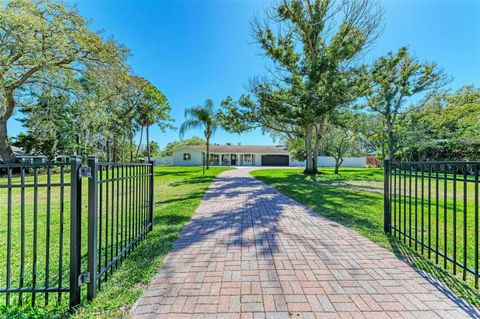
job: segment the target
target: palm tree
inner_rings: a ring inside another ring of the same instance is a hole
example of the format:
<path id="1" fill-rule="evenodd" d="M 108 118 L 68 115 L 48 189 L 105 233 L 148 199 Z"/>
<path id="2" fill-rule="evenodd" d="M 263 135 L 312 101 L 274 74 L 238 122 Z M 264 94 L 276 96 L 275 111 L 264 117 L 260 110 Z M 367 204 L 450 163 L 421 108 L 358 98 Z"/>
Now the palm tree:
<path id="1" fill-rule="evenodd" d="M 206 168 L 209 169 L 210 139 L 215 132 L 218 127 L 218 124 L 216 118 L 216 114 L 213 108 L 213 102 L 211 99 L 207 99 L 203 106 L 197 106 L 185 109 L 185 115 L 188 119 L 182 124 L 179 130 L 180 138 L 183 138 L 186 132 L 193 129 L 203 129 L 204 136 L 206 141 Z"/>
<path id="2" fill-rule="evenodd" d="M 157 124 L 163 133 L 167 128 L 171 128 L 170 122 L 172 121 L 169 114 L 171 108 L 164 94 L 149 82 L 146 85 L 143 89 L 143 96 L 136 110 L 136 121 L 141 128 L 141 132 L 140 139 L 136 154 L 137 158 L 143 138 L 143 129 L 146 128 L 147 148 L 147 153 L 148 161 L 151 161 L 149 127 L 154 124 Z"/>

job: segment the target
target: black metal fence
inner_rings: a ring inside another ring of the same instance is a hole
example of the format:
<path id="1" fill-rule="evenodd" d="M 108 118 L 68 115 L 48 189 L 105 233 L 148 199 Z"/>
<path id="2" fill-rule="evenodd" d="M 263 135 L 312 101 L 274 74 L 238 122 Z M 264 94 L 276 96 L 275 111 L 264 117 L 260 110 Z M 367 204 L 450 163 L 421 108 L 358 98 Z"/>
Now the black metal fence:
<path id="1" fill-rule="evenodd" d="M 96 158 L 89 158 L 89 167 L 82 167 L 82 158 L 72 156 L 71 163 L 25 164 L 1 164 L 0 171 L 3 176 L 0 180 L 0 294 L 4 294 L 5 298 L 0 299 L 0 303 L 21 305 L 29 303 L 35 306 L 47 305 L 51 303 L 63 304 L 64 294 L 69 294 L 69 306 L 77 306 L 81 301 L 80 288 L 82 284 L 89 283 L 88 297 L 93 298 L 101 280 L 105 280 L 152 227 L 153 219 L 153 163 L 97 163 Z M 88 215 L 81 212 L 86 198 L 88 202 Z M 89 177 L 87 193 L 87 184 L 81 184 L 84 177 Z"/>
<path id="2" fill-rule="evenodd" d="M 102 280 L 107 280 L 108 278 L 141 239 L 153 228 L 153 164 L 123 163 L 102 163 L 93 158 L 89 158 L 88 164 L 92 175 L 88 187 L 89 200 L 88 205 L 89 220 L 96 221 L 89 224 L 88 241 L 88 272 L 92 275 L 88 288 L 88 299 L 94 299 L 97 289 L 101 288 Z"/>
<path id="3" fill-rule="evenodd" d="M 472 277 L 478 289 L 479 271 L 479 178 L 480 162 L 391 162 L 387 160 L 385 164 L 384 191 L 384 225 L 385 231 L 391 233 L 394 237 L 418 252 L 455 274 L 461 272 L 463 280 L 467 280 L 469 273 Z"/>

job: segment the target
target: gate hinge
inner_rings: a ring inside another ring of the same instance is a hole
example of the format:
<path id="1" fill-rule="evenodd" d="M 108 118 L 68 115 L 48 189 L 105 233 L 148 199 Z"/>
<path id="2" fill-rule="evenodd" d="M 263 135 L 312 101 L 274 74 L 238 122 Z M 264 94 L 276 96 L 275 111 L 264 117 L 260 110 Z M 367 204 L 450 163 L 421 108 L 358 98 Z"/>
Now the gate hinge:
<path id="1" fill-rule="evenodd" d="M 83 177 L 92 178 L 91 168 L 89 167 L 81 167 L 79 171 L 80 178 Z"/>
<path id="2" fill-rule="evenodd" d="M 80 287 L 82 284 L 86 284 L 90 283 L 90 272 L 83 272 L 79 275 L 78 279 L 78 283 Z"/>

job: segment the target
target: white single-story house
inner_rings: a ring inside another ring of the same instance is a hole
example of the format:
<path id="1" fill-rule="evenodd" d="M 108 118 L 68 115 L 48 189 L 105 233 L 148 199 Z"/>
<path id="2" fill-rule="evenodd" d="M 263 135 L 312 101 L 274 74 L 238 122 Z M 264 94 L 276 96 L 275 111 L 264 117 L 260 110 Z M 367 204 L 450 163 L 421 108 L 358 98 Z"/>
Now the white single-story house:
<path id="1" fill-rule="evenodd" d="M 236 146 L 224 145 L 210 145 L 210 165 L 215 166 L 304 166 L 306 162 L 297 161 L 292 158 L 285 146 L 251 145 L 240 145 Z M 173 151 L 172 164 L 176 166 L 193 166 L 202 165 L 206 150 L 206 146 L 184 146 Z M 345 157 L 342 167 L 366 167 L 366 157 Z M 319 167 L 327 167 L 334 166 L 335 160 L 331 157 L 319 156 L 318 163 Z"/>

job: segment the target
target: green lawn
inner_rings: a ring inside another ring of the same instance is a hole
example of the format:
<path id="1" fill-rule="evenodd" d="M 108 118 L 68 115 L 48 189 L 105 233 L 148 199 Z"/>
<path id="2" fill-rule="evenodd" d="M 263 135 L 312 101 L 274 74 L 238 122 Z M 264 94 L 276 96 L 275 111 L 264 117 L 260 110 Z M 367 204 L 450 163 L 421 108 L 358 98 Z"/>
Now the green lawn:
<path id="1" fill-rule="evenodd" d="M 206 189 L 214 177 L 229 168 L 213 167 L 202 176 L 202 167 L 155 167 L 155 198 L 154 227 L 145 240 L 142 241 L 102 288 L 95 300 L 89 304 L 85 302 L 86 298 L 81 299 L 86 303 L 72 316 L 80 318 L 116 318 L 125 316 L 128 312 L 129 308 L 141 294 L 143 289 L 161 265 L 164 257 L 169 251 L 174 240 L 183 227 L 188 222 L 199 203 Z M 55 307 L 57 295 L 51 292 L 49 299 L 49 306 L 32 309 L 27 306 L 22 308 L 14 307 L 6 308 L 2 305 L 5 301 L 5 295 L 0 295 L 0 316 L 23 318 L 61 317 L 65 315 L 66 304 L 68 300 L 68 294 L 65 294 L 60 307 Z M 58 284 L 58 266 L 60 214 L 59 204 L 52 204 L 51 226 L 53 230 L 50 235 L 50 246 L 48 250 L 51 258 L 56 261 L 48 266 L 49 280 L 50 284 Z M 16 188 L 13 194 L 12 242 L 14 246 L 12 250 L 12 286 L 18 283 L 20 235 L 18 230 L 20 211 L 19 206 L 20 190 Z M 37 265 L 37 283 L 42 286 L 45 281 L 46 267 L 45 259 L 46 251 L 46 206 L 42 204 L 38 206 L 38 228 L 39 226 Z M 33 189 L 26 189 L 26 203 L 25 211 L 26 221 L 25 283 L 31 283 L 33 217 Z M 0 192 L 0 248 L 0 286 L 5 288 L 6 268 L 6 257 L 7 201 L 6 192 Z M 62 281 L 68 284 L 68 227 L 64 227 L 64 260 Z M 84 200 L 82 246 L 83 258 L 86 252 L 86 200 Z M 64 224 L 69 225 L 69 213 L 68 188 L 65 188 L 65 209 Z M 50 195 L 53 203 L 60 198 L 60 188 L 53 188 Z M 44 201 L 47 195 L 46 190 L 42 189 L 38 194 L 40 202 Z M 37 299 L 40 305 L 44 302 L 43 295 L 38 294 Z M 59 175 L 52 175 L 52 181 L 59 180 Z M 39 176 L 40 183 L 45 180 L 47 176 Z M 87 183 L 83 184 L 85 196 Z M 1 179 L 0 183 L 4 183 L 6 179 Z"/>
<path id="2" fill-rule="evenodd" d="M 443 270 L 443 259 L 439 257 L 439 262 L 436 266 L 435 254 L 431 254 L 430 261 L 425 257 L 421 257 L 413 251 L 414 243 L 406 240 L 405 244 L 401 244 L 392 237 L 384 234 L 383 227 L 383 169 L 341 169 L 340 174 L 335 176 L 332 169 L 321 169 L 321 173 L 315 178 L 303 175 L 301 169 L 278 169 L 258 170 L 251 173 L 254 177 L 272 186 L 292 198 L 316 210 L 322 215 L 354 229 L 361 234 L 408 259 L 417 267 L 429 272 L 446 283 L 461 296 L 478 306 L 480 305 L 480 299 L 476 293 L 473 284 L 473 276 L 469 275 L 465 284 L 450 274 L 452 267 L 451 263 L 447 263 L 447 271 Z M 448 196 L 445 202 L 441 197 L 438 202 L 438 236 L 439 240 L 438 247 L 441 252 L 446 248 L 443 242 L 445 233 L 443 227 L 445 218 L 447 218 L 447 253 L 451 256 L 453 247 L 453 226 L 452 222 L 453 206 L 453 196 Z M 408 218 L 409 211 L 402 208 L 400 217 L 398 201 L 396 205 L 397 212 L 396 217 L 404 228 L 405 212 L 407 217 L 406 230 L 420 239 L 423 234 L 426 243 L 428 238 L 428 203 L 424 202 L 424 228 L 422 233 L 421 224 L 421 204 L 417 212 L 417 229 L 414 220 L 415 213 L 413 209 L 411 224 Z M 473 267 L 474 257 L 474 232 L 473 187 L 469 185 L 467 191 L 469 200 L 467 204 L 467 240 L 467 259 L 469 267 Z M 457 240 L 456 245 L 458 261 L 463 262 L 463 200 L 457 196 L 456 204 L 457 210 Z M 437 213 L 435 201 L 430 202 L 431 220 L 431 241 L 433 247 L 436 243 L 435 230 Z M 457 185 L 457 191 L 463 195 L 463 185 Z M 439 181 L 438 190 L 442 191 L 444 186 L 443 181 Z M 428 192 L 428 185 L 426 181 L 424 183 L 425 197 Z M 432 195 L 435 190 L 436 185 L 433 181 L 431 188 Z M 417 191 L 421 190 L 421 182 L 418 180 Z M 451 191 L 453 185 L 449 183 L 446 190 Z M 404 196 L 397 198 L 404 204 Z M 416 194 L 413 181 L 412 194 Z M 443 212 L 446 203 L 447 215 Z M 412 195 L 412 204 L 416 197 Z M 407 194 L 410 189 L 407 184 Z"/>

